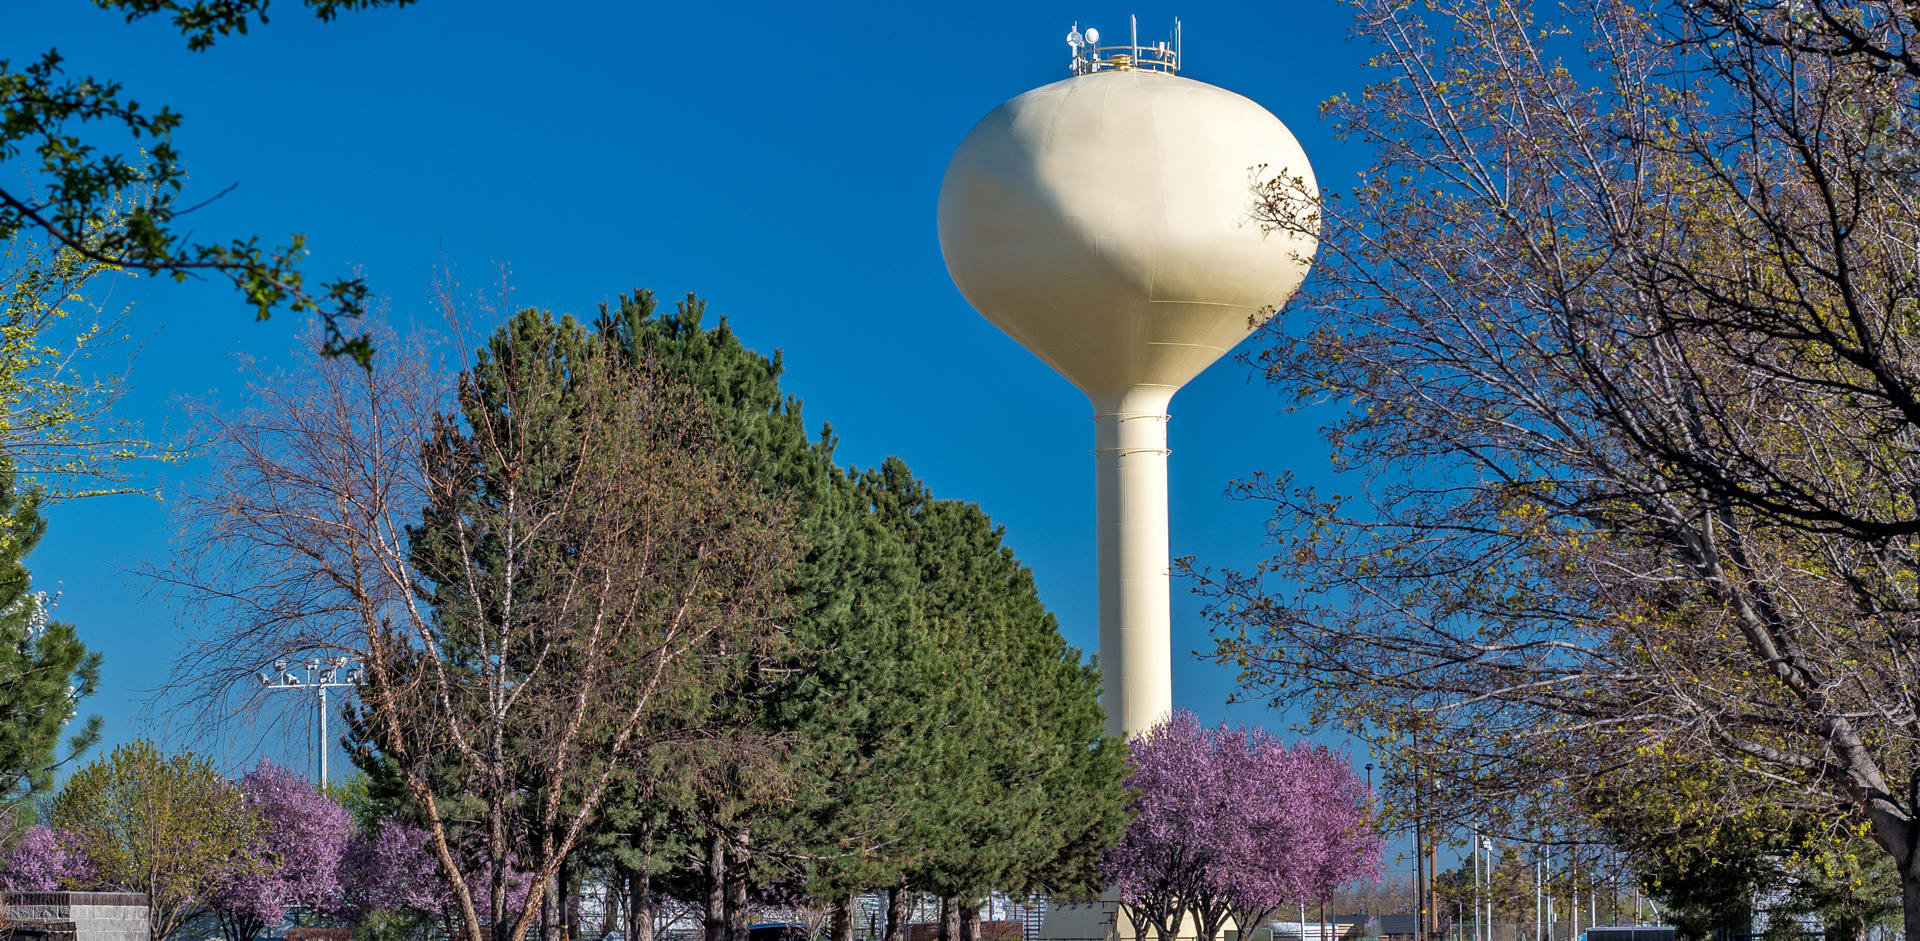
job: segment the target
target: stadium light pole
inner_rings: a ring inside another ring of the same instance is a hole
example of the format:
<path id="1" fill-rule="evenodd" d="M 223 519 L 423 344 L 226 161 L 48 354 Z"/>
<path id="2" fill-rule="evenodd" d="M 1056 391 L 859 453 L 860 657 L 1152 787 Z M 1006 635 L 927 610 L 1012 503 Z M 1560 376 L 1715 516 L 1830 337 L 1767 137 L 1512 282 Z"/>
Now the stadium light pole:
<path id="1" fill-rule="evenodd" d="M 275 673 L 271 675 L 263 671 L 257 675 L 268 690 L 310 690 L 316 692 L 316 704 L 319 715 L 319 783 L 323 786 L 328 782 L 328 690 L 332 688 L 346 688 L 358 685 L 364 675 L 359 669 L 347 670 L 356 660 L 346 656 L 338 656 L 328 659 L 311 658 L 297 666 L 305 670 L 304 677 L 290 669 L 289 660 L 281 659 L 274 662 Z"/>

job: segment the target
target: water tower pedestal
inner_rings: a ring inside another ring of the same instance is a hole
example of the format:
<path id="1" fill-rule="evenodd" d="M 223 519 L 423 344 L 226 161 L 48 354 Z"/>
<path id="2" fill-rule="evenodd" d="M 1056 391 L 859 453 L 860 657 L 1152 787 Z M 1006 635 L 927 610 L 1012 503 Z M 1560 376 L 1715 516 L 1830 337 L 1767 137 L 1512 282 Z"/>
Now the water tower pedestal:
<path id="1" fill-rule="evenodd" d="M 1170 615 L 1167 412 L 1174 387 L 1148 385 L 1095 402 L 1100 651 L 1107 692 L 1103 700 L 1109 734 L 1120 735 L 1152 727 L 1172 712 Z"/>

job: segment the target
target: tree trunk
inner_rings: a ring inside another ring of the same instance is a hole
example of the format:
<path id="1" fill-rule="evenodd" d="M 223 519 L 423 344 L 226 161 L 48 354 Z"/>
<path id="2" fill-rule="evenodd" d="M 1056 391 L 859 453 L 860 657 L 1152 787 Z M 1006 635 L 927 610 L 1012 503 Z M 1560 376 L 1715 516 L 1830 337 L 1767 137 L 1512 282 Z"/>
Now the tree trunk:
<path id="1" fill-rule="evenodd" d="M 734 839 L 727 853 L 725 906 L 729 941 L 747 941 L 749 936 L 750 910 L 748 893 L 750 856 L 748 851 L 750 835 L 742 834 Z"/>
<path id="2" fill-rule="evenodd" d="M 705 941 L 735 941 L 729 936 L 726 905 L 727 871 L 727 846 L 725 836 L 717 832 L 711 837 L 708 854 L 707 891 L 705 903 L 704 933 Z"/>
<path id="3" fill-rule="evenodd" d="M 563 937 L 569 941 L 580 941 L 582 914 L 578 875 L 569 857 L 564 861 L 560 872 L 561 910 L 563 918 Z"/>
<path id="4" fill-rule="evenodd" d="M 608 882 L 605 889 L 606 901 L 602 908 L 602 915 L 597 937 L 604 938 L 618 932 L 623 939 L 630 939 L 630 935 L 625 931 L 627 924 L 625 913 L 627 908 L 626 899 L 627 874 L 615 864 L 609 870 Z"/>
<path id="5" fill-rule="evenodd" d="M 1277 910 L 1272 908 L 1256 909 L 1230 908 L 1227 915 L 1234 921 L 1238 941 L 1257 941 L 1255 934 L 1258 930 L 1263 929 Z"/>
<path id="6" fill-rule="evenodd" d="M 559 914 L 560 908 L 558 879 L 556 874 L 544 880 L 542 890 L 540 941 L 560 941 L 559 925 Z"/>
<path id="7" fill-rule="evenodd" d="M 979 906 L 970 899 L 960 904 L 961 930 L 963 941 L 981 941 L 981 919 Z"/>
<path id="8" fill-rule="evenodd" d="M 1209 899 L 1203 904 L 1196 903 L 1191 906 L 1193 919 L 1195 923 L 1195 941 L 1217 941 L 1224 925 L 1231 916 L 1230 906 L 1217 899 Z M 1241 941 L 1246 941 L 1243 929 Z"/>
<path id="9" fill-rule="evenodd" d="M 1903 904 L 1904 938 L 1908 941 L 1920 941 L 1920 872 L 1916 871 L 1915 863 L 1920 861 L 1920 853 L 1914 853 L 1906 863 L 1898 867 L 1901 877 Z"/>
<path id="10" fill-rule="evenodd" d="M 961 941 L 960 908 L 960 900 L 954 896 L 942 896 L 940 902 L 941 917 L 939 931 L 939 941 Z"/>
<path id="11" fill-rule="evenodd" d="M 653 941 L 655 907 L 650 884 L 650 873 L 639 870 L 626 871 L 626 941 Z"/>
<path id="12" fill-rule="evenodd" d="M 1173 901 L 1150 912 L 1156 941 L 1178 941 L 1189 911 L 1189 906 L 1176 895 Z"/>
<path id="13" fill-rule="evenodd" d="M 854 903 L 852 895 L 848 895 L 830 903 L 830 941 L 853 941 L 853 925 Z"/>
<path id="14" fill-rule="evenodd" d="M 886 922 L 883 941 L 904 941 L 908 904 L 908 889 L 903 885 L 888 890 L 887 897 Z"/>

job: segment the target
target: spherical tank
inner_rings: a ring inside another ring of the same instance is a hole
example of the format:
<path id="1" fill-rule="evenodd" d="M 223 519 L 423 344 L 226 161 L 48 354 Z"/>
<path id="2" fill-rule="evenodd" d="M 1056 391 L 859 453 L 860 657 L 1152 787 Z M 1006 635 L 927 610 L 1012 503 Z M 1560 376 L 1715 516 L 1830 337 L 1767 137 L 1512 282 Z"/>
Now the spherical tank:
<path id="1" fill-rule="evenodd" d="M 1155 71 L 1112 70 L 1083 74 L 1027 92 L 996 108 L 970 131 L 951 160 L 939 194 L 938 229 L 942 252 L 956 285 L 978 311 L 1086 392 L 1098 408 L 1141 386 L 1160 386 L 1167 397 L 1251 332 L 1300 285 L 1317 245 L 1312 238 L 1282 231 L 1266 232 L 1254 217 L 1253 183 L 1281 176 L 1300 179 L 1307 193 L 1315 192 L 1311 169 L 1297 141 L 1276 117 L 1246 97 L 1197 81 Z"/>

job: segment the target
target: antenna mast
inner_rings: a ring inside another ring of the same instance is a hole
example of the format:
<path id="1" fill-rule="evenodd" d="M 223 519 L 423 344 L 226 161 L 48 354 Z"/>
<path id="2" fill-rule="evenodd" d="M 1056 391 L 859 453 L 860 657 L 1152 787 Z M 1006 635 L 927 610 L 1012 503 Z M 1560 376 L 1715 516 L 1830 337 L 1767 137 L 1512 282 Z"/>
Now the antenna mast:
<path id="1" fill-rule="evenodd" d="M 1076 23 L 1071 27 L 1066 40 L 1071 50 L 1070 71 L 1078 75 L 1102 71 L 1149 71 L 1175 75 L 1183 65 L 1181 54 L 1181 22 L 1176 18 L 1170 37 L 1143 48 L 1139 42 L 1137 16 L 1130 16 L 1130 40 L 1128 44 L 1105 46 L 1099 44 L 1100 32 L 1090 27 L 1083 32 Z"/>

